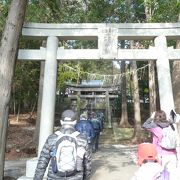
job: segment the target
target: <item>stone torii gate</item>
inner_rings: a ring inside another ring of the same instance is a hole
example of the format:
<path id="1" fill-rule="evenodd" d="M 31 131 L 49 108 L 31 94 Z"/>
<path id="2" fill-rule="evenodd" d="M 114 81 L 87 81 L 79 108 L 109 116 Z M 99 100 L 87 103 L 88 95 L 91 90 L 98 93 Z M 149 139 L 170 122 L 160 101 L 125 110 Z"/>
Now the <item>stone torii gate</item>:
<path id="1" fill-rule="evenodd" d="M 160 105 L 162 109 L 169 113 L 172 108 L 174 108 L 174 104 L 169 64 L 169 60 L 180 60 L 180 49 L 167 48 L 167 44 L 166 39 L 173 39 L 175 40 L 180 39 L 180 23 L 147 23 L 137 24 L 133 23 L 119 24 L 55 24 L 33 23 L 28 23 L 23 25 L 22 36 L 26 37 L 43 39 L 47 40 L 46 48 L 41 48 L 37 50 L 24 49 L 20 49 L 18 55 L 18 59 L 23 60 L 32 60 L 45 61 L 45 68 L 43 92 L 41 115 L 39 143 L 38 153 L 39 155 L 47 137 L 53 132 L 54 122 L 55 101 L 57 69 L 57 60 L 63 61 L 66 60 L 99 60 L 97 61 L 114 60 L 140 60 L 145 61 L 152 60 L 156 60 L 158 79 L 160 99 Z M 59 40 L 94 40 L 98 42 L 98 49 L 63 49 L 62 47 L 58 47 Z M 148 49 L 118 49 L 118 40 L 154 40 L 155 46 Z M 37 162 L 37 158 L 27 161 L 26 168 L 26 176 L 18 179 L 32 179 Z"/>
<path id="2" fill-rule="evenodd" d="M 85 85 L 79 84 L 81 85 L 68 85 L 68 89 L 71 91 L 76 92 L 74 93 L 67 94 L 70 99 L 75 99 L 77 101 L 78 96 L 81 99 L 92 99 L 96 100 L 96 98 L 101 98 L 105 99 L 105 112 L 106 122 L 108 122 L 108 127 L 111 128 L 112 128 L 111 110 L 110 107 L 110 99 L 113 99 L 118 98 L 118 95 L 113 94 L 109 94 L 112 93 L 118 90 L 118 88 L 117 87 L 105 86 L 99 86 Z M 82 92 L 89 92 L 92 94 L 82 94 Z M 96 94 L 97 92 L 101 94 Z"/>

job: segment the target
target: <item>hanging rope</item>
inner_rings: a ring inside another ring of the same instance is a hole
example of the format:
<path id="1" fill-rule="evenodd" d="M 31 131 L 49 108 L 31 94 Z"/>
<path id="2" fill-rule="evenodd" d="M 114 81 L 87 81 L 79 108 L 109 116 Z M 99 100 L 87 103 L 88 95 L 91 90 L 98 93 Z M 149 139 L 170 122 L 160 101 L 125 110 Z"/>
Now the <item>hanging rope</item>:
<path id="1" fill-rule="evenodd" d="M 150 65 L 148 64 L 142 67 L 138 68 L 135 70 L 128 70 L 124 73 L 117 74 L 111 75 L 104 74 L 92 73 L 79 70 L 81 69 L 74 68 L 66 64 L 63 64 L 63 66 L 66 70 L 70 70 L 78 73 L 85 74 L 87 75 L 87 79 L 92 80 L 102 80 L 104 85 L 111 84 L 115 86 L 115 85 L 119 85 L 123 76 L 126 76 L 128 78 L 132 73 L 133 75 L 134 71 L 139 72 L 139 79 L 143 79 L 141 78 L 144 77 L 145 71 L 145 69 Z"/>

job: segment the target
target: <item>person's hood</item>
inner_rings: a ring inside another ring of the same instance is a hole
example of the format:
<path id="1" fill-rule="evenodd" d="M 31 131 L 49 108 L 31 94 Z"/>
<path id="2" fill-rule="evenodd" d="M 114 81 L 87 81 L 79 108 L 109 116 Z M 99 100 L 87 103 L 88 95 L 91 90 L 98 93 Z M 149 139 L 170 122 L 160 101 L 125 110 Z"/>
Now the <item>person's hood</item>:
<path id="1" fill-rule="evenodd" d="M 159 122 L 157 123 L 156 123 L 159 127 L 164 128 L 169 126 L 170 124 L 170 122 Z"/>
<path id="2" fill-rule="evenodd" d="M 148 129 L 155 128 L 159 126 L 159 127 L 164 128 L 169 126 L 171 124 L 168 122 L 157 122 L 155 123 L 153 119 L 151 117 L 147 119 L 142 126 L 143 128 Z"/>
<path id="3" fill-rule="evenodd" d="M 146 129 L 149 129 L 157 127 L 158 125 L 155 123 L 154 122 L 152 118 L 148 118 L 143 124 L 142 127 Z"/>

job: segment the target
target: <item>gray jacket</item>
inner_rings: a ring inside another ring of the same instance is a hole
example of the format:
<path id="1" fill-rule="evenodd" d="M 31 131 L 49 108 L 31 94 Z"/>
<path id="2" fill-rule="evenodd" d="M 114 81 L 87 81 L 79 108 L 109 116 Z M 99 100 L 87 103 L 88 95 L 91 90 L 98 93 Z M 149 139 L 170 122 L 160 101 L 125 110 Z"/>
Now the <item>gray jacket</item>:
<path id="1" fill-rule="evenodd" d="M 90 179 L 91 169 L 91 151 L 88 145 L 87 140 L 83 135 L 79 134 L 77 137 L 77 143 L 79 147 L 83 147 L 87 150 L 86 151 L 84 155 L 82 171 L 77 172 L 71 176 L 67 177 L 62 177 L 52 171 L 52 159 L 51 154 L 55 151 L 56 147 L 56 143 L 58 136 L 55 134 L 51 134 L 47 139 L 41 152 L 38 162 L 33 180 L 42 180 L 47 167 L 50 161 L 48 172 L 47 178 L 48 176 L 48 180 L 64 179 L 69 180 L 88 180 Z M 71 128 L 67 129 L 62 127 L 60 130 L 63 133 L 70 133 L 70 134 L 75 131 L 74 128 Z"/>

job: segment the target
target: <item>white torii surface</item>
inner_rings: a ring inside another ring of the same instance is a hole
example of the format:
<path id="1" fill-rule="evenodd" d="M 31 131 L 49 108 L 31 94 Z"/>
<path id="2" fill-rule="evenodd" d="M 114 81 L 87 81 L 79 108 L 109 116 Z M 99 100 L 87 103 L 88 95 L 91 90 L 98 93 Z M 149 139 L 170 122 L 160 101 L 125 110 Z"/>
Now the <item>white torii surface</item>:
<path id="1" fill-rule="evenodd" d="M 62 60 L 60 61 L 67 60 L 65 61 L 70 60 L 68 61 L 75 60 L 95 60 L 100 61 L 107 60 L 112 61 L 126 60 L 131 61 L 135 60 L 139 61 L 139 60 L 143 61 L 150 60 L 156 60 L 158 57 L 157 49 L 118 49 L 116 56 L 112 56 L 112 58 L 102 58 L 98 49 L 66 49 L 58 48 L 57 55 L 57 60 Z M 40 50 L 28 50 L 20 49 L 18 55 L 18 59 L 25 60 L 45 60 L 46 52 L 46 48 L 40 48 Z M 167 58 L 170 60 L 179 60 L 180 49 L 167 49 Z"/>
<path id="2" fill-rule="evenodd" d="M 106 30 L 106 33 L 111 32 L 111 29 L 117 29 L 117 31 L 118 39 L 127 40 L 147 40 L 147 39 L 151 40 L 158 36 L 164 35 L 166 38 L 171 39 L 180 39 L 180 23 L 105 23 L 107 24 L 101 23 L 68 23 L 64 24 L 44 23 L 25 23 L 23 27 L 22 34 L 24 36 L 40 39 L 46 39 L 46 37 L 50 36 L 54 36 L 59 37 L 60 40 L 74 40 L 72 39 L 97 40 L 98 36 L 102 33 L 98 29 L 102 29 Z"/>

